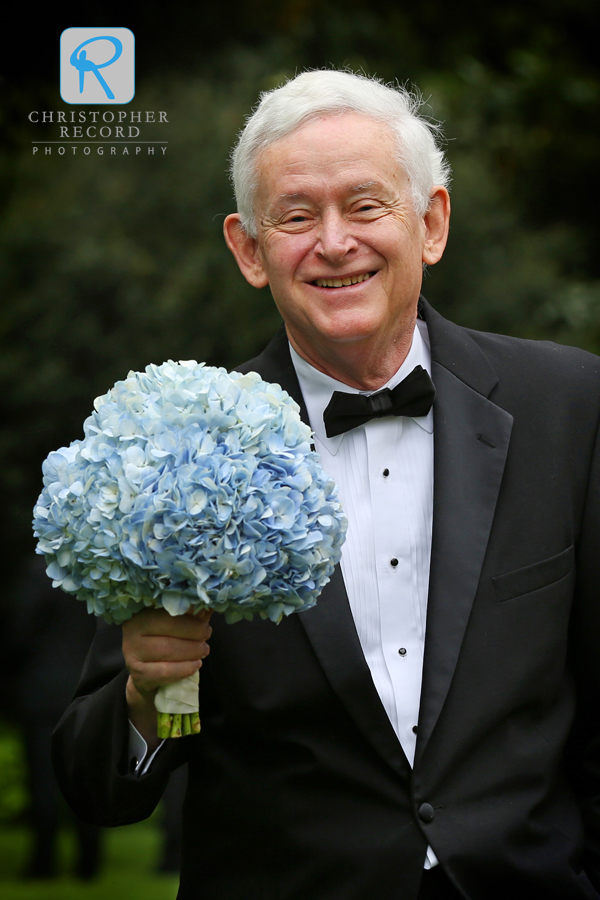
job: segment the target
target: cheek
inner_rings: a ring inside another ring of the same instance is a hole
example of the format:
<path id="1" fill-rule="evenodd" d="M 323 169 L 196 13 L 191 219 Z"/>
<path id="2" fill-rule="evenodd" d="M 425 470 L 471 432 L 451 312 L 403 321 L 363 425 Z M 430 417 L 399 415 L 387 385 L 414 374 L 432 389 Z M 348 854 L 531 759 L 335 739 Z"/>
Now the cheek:
<path id="1" fill-rule="evenodd" d="M 310 250 L 310 245 L 304 241 L 287 241 L 274 241 L 263 256 L 265 263 L 265 268 L 273 278 L 283 279 L 293 277 L 305 259 Z"/>
<path id="2" fill-rule="evenodd" d="M 404 279 L 414 277 L 419 279 L 422 275 L 422 249 L 418 242 L 413 241 L 401 243 L 399 240 L 395 245 L 391 244 L 387 249 L 386 257 L 391 271 Z"/>

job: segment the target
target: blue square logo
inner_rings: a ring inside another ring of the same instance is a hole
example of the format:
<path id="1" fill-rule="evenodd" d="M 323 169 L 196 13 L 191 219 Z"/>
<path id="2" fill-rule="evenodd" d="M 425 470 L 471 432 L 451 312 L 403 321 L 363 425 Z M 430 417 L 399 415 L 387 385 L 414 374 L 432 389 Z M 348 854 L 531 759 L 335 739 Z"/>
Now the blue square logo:
<path id="1" fill-rule="evenodd" d="M 133 33 L 127 28 L 81 28 L 71 27 L 62 32 L 60 40 L 60 93 L 63 100 L 70 104 L 125 104 L 131 102 L 135 93 L 135 41 Z"/>

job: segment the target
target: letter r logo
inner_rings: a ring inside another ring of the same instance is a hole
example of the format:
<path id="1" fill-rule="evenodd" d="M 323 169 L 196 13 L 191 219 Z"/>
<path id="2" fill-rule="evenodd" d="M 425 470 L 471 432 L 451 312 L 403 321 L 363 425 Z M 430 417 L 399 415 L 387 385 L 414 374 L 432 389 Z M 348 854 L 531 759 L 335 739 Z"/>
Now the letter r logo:
<path id="1" fill-rule="evenodd" d="M 63 101 L 72 104 L 126 104 L 133 99 L 135 92 L 135 41 L 133 33 L 127 28 L 73 28 L 64 30 L 60 39 L 60 91 Z"/>

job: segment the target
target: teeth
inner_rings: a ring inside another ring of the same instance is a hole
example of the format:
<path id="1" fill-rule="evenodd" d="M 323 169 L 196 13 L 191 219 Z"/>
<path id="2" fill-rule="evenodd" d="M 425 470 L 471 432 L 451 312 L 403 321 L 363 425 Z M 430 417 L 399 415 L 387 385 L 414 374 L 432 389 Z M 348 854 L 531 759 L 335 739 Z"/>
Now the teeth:
<path id="1" fill-rule="evenodd" d="M 341 279 L 338 278 L 334 279 L 316 279 L 314 283 L 317 286 L 321 287 L 338 288 L 342 286 L 348 286 L 363 282 L 364 281 L 371 277 L 371 272 Z"/>

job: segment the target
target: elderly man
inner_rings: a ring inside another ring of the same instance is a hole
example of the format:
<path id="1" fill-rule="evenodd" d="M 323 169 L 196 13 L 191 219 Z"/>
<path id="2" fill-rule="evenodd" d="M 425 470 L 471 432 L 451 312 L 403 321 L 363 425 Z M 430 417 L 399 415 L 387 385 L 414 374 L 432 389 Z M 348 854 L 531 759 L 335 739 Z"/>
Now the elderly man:
<path id="1" fill-rule="evenodd" d="M 225 219 L 225 238 L 244 276 L 255 288 L 269 285 L 285 325 L 261 356 L 242 366 L 282 385 L 300 404 L 326 471 L 336 478 L 350 526 L 340 566 L 315 608 L 275 626 L 263 621 L 226 626 L 216 617 L 143 612 L 124 625 L 123 662 L 110 629 L 100 631 L 77 694 L 56 735 L 55 758 L 62 788 L 79 815 L 103 824 L 123 824 L 151 814 L 173 766 L 189 762 L 180 900 L 451 900 L 499 900 L 513 893 L 543 899 L 600 898 L 599 614 L 599 468 L 595 444 L 600 412 L 600 360 L 578 350 L 469 331 L 440 318 L 420 296 L 423 264 L 436 264 L 444 250 L 449 224 L 448 172 L 431 128 L 405 93 L 347 72 L 305 72 L 264 97 L 242 133 L 232 163 L 239 212 Z M 153 699 L 156 688 L 199 669 L 202 735 L 156 746 Z"/>

